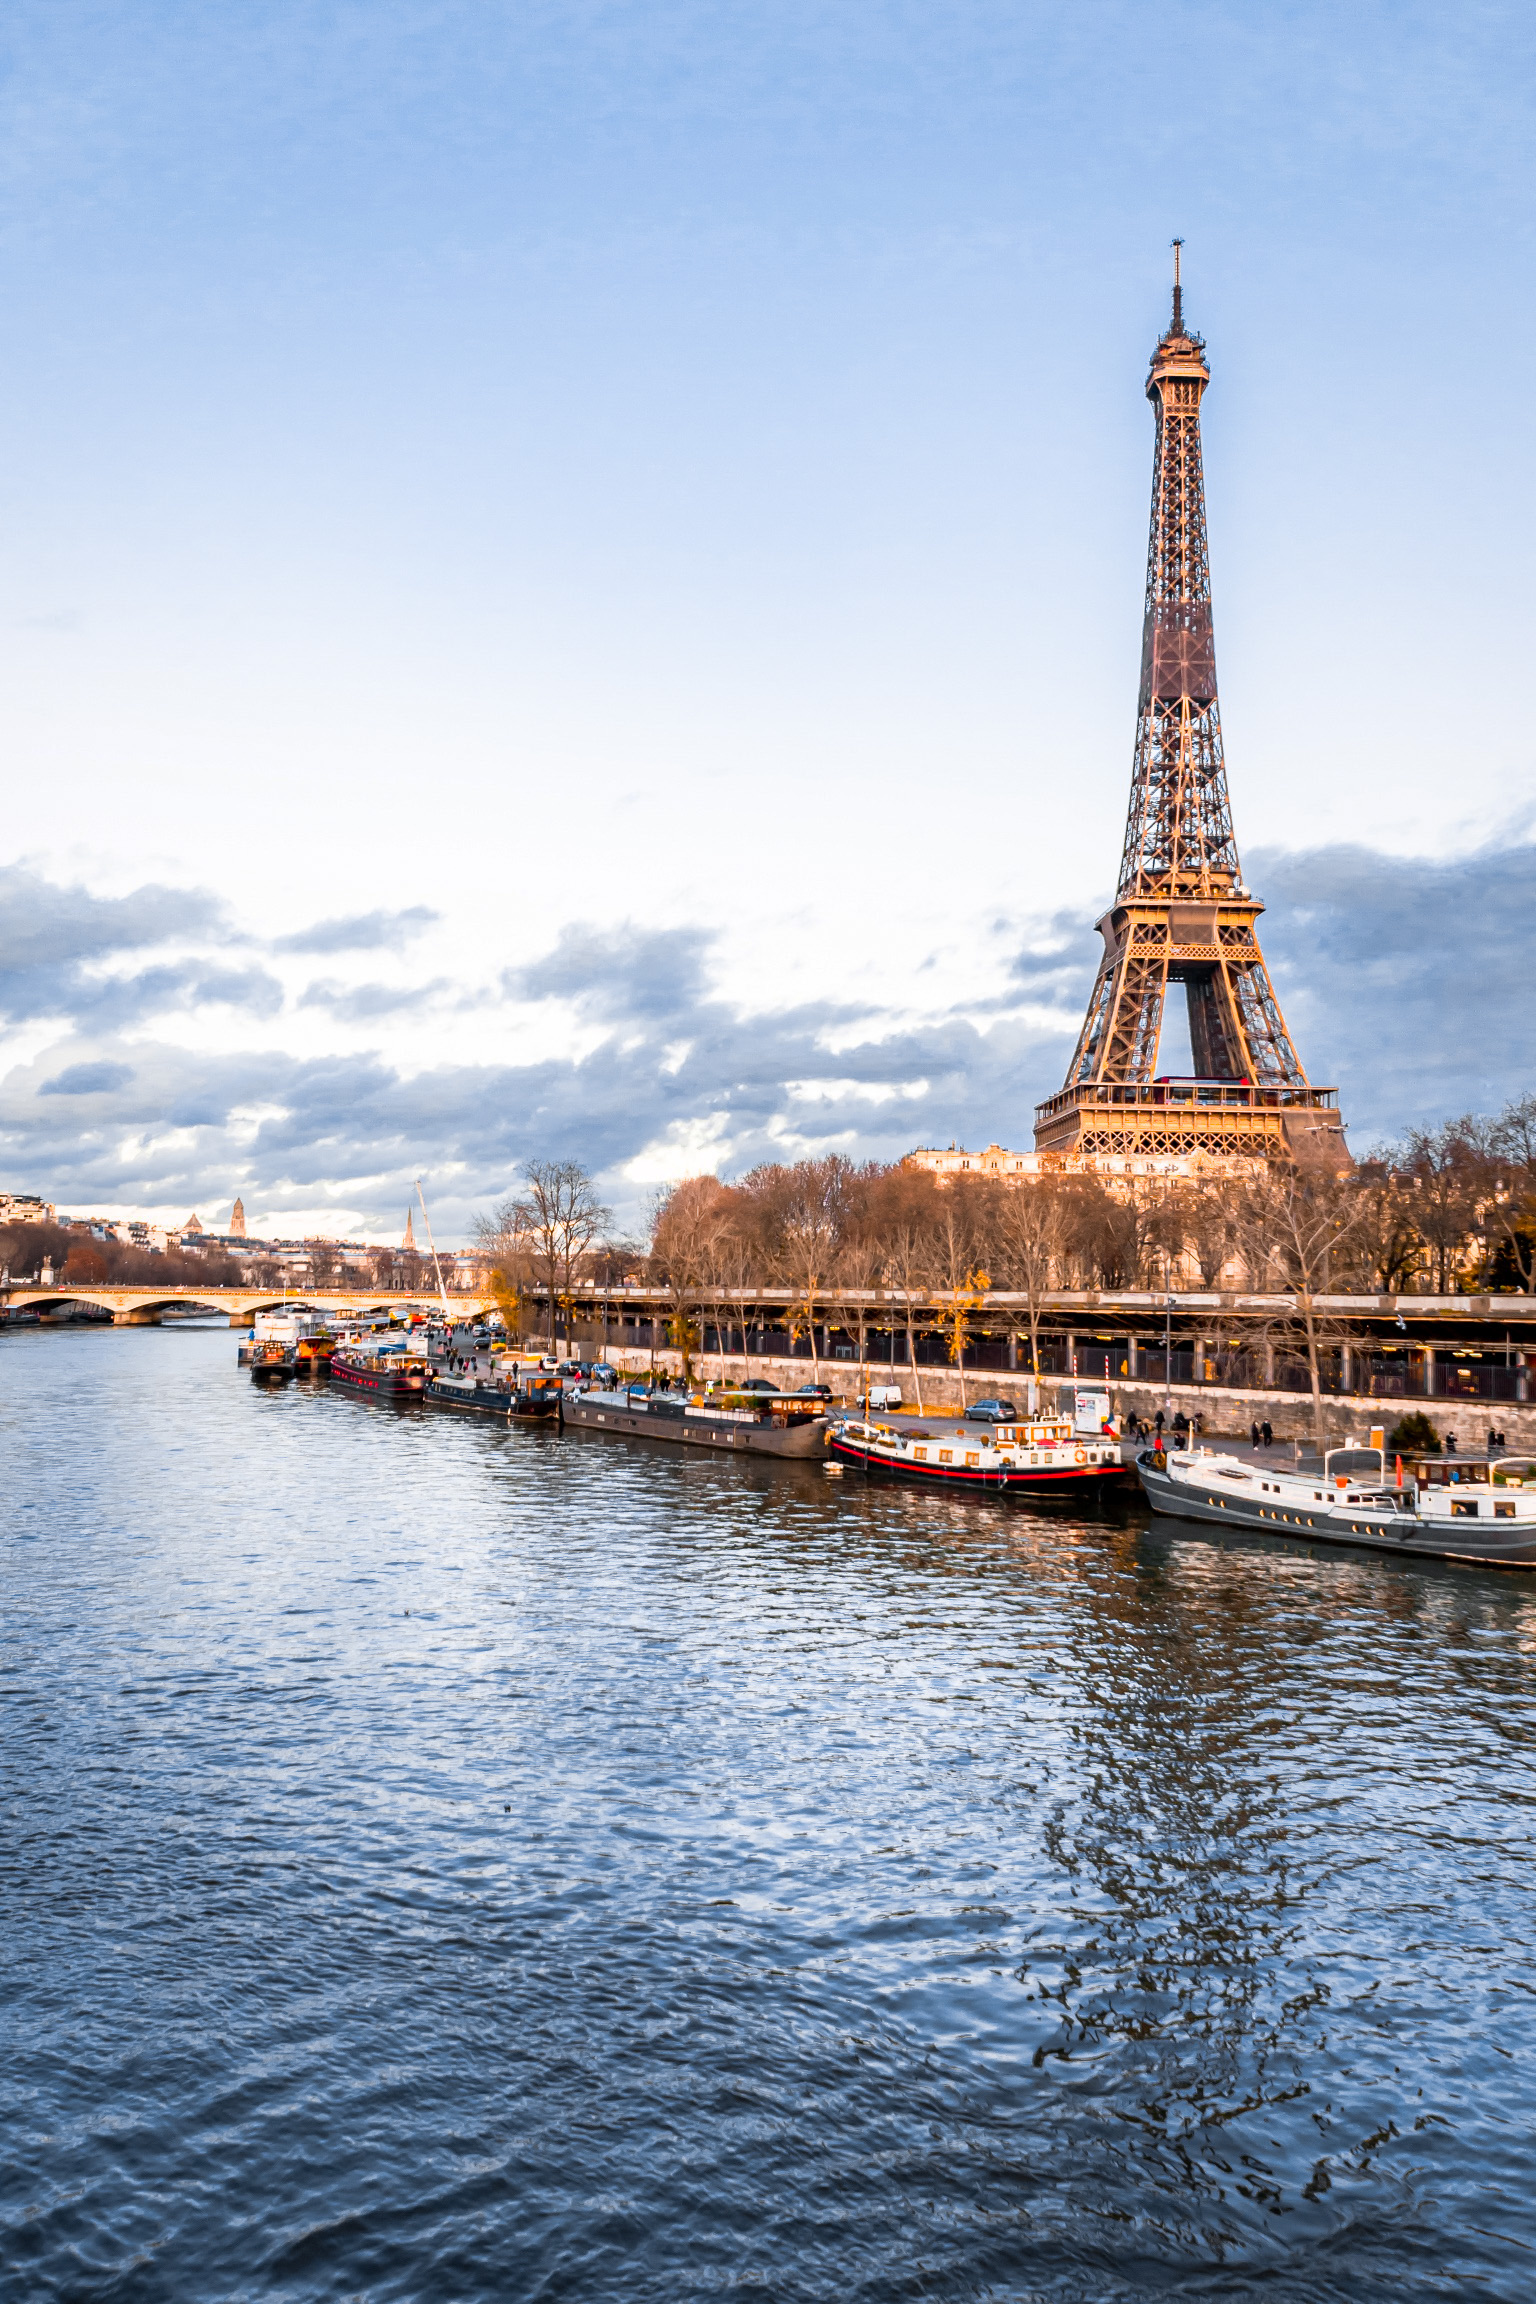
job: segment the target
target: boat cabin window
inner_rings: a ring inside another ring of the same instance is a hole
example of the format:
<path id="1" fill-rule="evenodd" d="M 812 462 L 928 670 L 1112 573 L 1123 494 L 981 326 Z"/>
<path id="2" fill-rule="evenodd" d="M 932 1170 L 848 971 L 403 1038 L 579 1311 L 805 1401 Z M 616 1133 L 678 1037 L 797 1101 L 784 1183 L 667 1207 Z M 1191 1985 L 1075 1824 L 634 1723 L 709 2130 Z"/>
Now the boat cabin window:
<path id="1" fill-rule="evenodd" d="M 1452 1500 L 1451 1509 L 1453 1516 L 1478 1516 L 1479 1509 L 1478 1502 L 1471 1498 L 1457 1498 Z"/>

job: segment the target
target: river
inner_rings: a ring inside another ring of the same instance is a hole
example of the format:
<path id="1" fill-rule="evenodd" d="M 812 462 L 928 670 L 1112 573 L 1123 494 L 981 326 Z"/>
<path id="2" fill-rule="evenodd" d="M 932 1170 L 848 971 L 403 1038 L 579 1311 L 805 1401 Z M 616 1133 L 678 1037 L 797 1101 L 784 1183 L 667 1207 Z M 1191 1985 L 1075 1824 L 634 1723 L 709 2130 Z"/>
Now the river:
<path id="1" fill-rule="evenodd" d="M 1536 1580 L 1152 1527 L 1138 1511 L 1104 1523 L 537 1428 L 489 1429 L 315 1389 L 253 1387 L 222 1331 L 77 1331 L 0 1336 L 5 1515 L 0 2264 L 17 2299 L 666 2300 L 740 2290 L 772 2300 L 1528 2298 L 1535 2284 Z"/>

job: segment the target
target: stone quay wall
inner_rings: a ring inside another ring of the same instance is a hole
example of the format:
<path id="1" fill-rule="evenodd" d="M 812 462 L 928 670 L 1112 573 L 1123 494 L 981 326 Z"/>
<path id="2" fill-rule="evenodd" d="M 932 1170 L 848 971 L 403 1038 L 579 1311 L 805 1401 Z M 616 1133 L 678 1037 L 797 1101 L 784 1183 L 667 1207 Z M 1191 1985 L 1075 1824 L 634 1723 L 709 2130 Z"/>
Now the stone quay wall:
<path id="1" fill-rule="evenodd" d="M 1311 1394 L 1203 1385 L 1170 1387 L 1111 1378 L 1109 1388 L 1117 1418 L 1133 1413 L 1149 1424 L 1170 1397 L 1173 1410 L 1200 1417 L 1202 1438 L 1248 1438 L 1251 1424 L 1269 1422 L 1276 1439 L 1311 1441 L 1313 1427 Z M 1463 1451 L 1482 1453 L 1490 1426 L 1505 1433 L 1510 1451 L 1536 1451 L 1536 1404 L 1445 1399 L 1401 1400 L 1324 1394 L 1324 1425 L 1330 1446 L 1355 1436 L 1363 1442 L 1373 1425 L 1391 1428 L 1405 1412 L 1425 1412 L 1438 1432 L 1453 1434 Z M 757 1375 L 793 1391 L 813 1379 L 809 1360 L 726 1354 L 722 1368 L 726 1382 Z M 961 1379 L 953 1368 L 923 1368 L 920 1375 L 924 1409 L 936 1413 L 959 1413 L 962 1406 Z M 608 1360 L 626 1373 L 645 1373 L 653 1364 L 660 1374 L 679 1375 L 682 1357 L 672 1348 L 610 1350 Z M 1000 1395 L 1020 1399 L 1024 1376 L 983 1370 L 965 1375 L 964 1402 Z M 857 1363 L 823 1360 L 817 1373 L 839 1399 L 854 1404 L 864 1379 Z M 900 1383 L 904 1406 L 916 1408 L 917 1392 L 911 1368 L 869 1364 L 870 1383 Z M 714 1352 L 693 1354 L 694 1381 L 703 1384 L 721 1378 L 722 1358 Z M 1040 1379 L 1048 1402 L 1066 1378 L 1048 1376 Z"/>

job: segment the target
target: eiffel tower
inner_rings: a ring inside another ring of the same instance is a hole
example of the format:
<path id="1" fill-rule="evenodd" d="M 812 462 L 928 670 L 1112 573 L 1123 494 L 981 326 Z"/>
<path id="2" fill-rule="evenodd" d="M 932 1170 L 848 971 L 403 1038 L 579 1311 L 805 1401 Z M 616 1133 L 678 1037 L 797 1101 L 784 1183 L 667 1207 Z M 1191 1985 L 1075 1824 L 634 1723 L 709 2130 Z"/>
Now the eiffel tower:
<path id="1" fill-rule="evenodd" d="M 1036 1108 L 1036 1145 L 1041 1153 L 1148 1159 L 1200 1153 L 1218 1161 L 1272 1159 L 1348 1164 L 1334 1090 L 1309 1085 L 1281 1013 L 1255 931 L 1263 905 L 1244 885 L 1232 825 L 1220 729 L 1200 434 L 1200 402 L 1210 379 L 1203 339 L 1185 329 L 1177 240 L 1171 326 L 1155 348 L 1146 387 L 1156 425 L 1139 705 L 1130 802 L 1117 895 L 1098 925 L 1105 950 L 1064 1088 Z M 1156 1072 L 1166 990 L 1171 983 L 1185 987 L 1195 1076 L 1176 1079 Z"/>

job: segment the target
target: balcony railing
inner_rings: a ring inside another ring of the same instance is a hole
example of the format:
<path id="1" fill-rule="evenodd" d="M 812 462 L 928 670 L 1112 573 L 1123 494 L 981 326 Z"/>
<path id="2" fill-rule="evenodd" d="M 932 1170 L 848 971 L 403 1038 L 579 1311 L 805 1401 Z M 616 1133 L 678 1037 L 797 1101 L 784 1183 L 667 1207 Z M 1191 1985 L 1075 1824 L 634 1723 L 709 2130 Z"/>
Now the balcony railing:
<path id="1" fill-rule="evenodd" d="M 1036 1106 L 1037 1116 L 1043 1120 L 1074 1109 L 1182 1110 L 1196 1108 L 1251 1110 L 1337 1109 L 1337 1090 L 1333 1088 L 1258 1085 L 1218 1080 L 1170 1078 L 1146 1084 L 1118 1083 L 1088 1083 L 1063 1089 Z"/>

